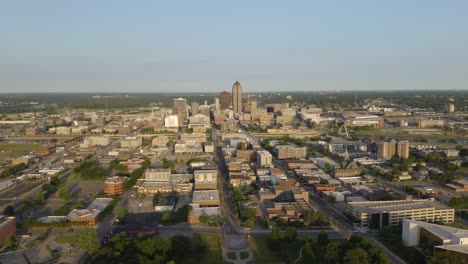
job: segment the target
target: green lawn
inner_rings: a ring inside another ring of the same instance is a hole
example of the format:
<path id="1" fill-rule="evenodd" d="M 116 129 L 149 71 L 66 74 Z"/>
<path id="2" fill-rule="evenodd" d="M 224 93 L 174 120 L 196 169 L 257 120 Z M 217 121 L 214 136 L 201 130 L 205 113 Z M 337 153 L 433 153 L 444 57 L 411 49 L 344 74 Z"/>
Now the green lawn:
<path id="1" fill-rule="evenodd" d="M 269 249 L 268 244 L 268 239 L 264 237 L 252 237 L 249 239 L 250 243 L 250 247 L 252 248 L 256 263 L 288 263 L 298 258 L 300 249 L 304 243 L 301 239 L 290 243 L 287 247 L 280 248 L 282 249 L 278 251 L 273 251 Z M 298 263 L 302 263 L 300 260 Z"/>
<path id="2" fill-rule="evenodd" d="M 60 244 L 68 243 L 74 246 L 76 246 L 78 243 L 79 239 L 79 235 L 60 235 L 62 236 L 57 236 L 54 241 Z"/>
<path id="3" fill-rule="evenodd" d="M 0 143 L 0 151 L 3 156 L 18 157 L 22 156 L 32 151 L 36 148 L 40 146 L 40 144 L 38 143 Z"/>
<path id="4" fill-rule="evenodd" d="M 221 252 L 221 248 L 219 239 L 219 235 L 211 234 L 195 234 L 202 242 L 205 245 L 206 249 L 203 253 L 201 252 L 195 256 L 188 256 L 190 255 L 182 256 L 178 256 L 176 262 L 176 263 L 193 264 L 219 264 L 223 263 L 223 260 Z"/>

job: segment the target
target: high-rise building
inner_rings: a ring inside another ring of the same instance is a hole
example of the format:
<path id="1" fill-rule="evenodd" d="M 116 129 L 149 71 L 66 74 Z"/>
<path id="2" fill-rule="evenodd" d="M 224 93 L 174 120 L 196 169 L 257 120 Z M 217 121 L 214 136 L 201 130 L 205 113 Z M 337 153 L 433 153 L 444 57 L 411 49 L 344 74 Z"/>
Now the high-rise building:
<path id="1" fill-rule="evenodd" d="M 236 81 L 233 86 L 232 89 L 232 104 L 234 113 L 238 113 L 242 112 L 242 106 L 243 108 L 242 101 L 242 89 L 241 84 L 237 81 Z"/>
<path id="2" fill-rule="evenodd" d="M 224 91 L 220 93 L 220 102 L 221 110 L 224 110 L 229 108 L 231 104 L 231 94 L 229 92 L 225 91 Z"/>
<path id="3" fill-rule="evenodd" d="M 449 102 L 447 103 L 445 107 L 445 111 L 448 113 L 452 113 L 455 112 L 455 108 L 454 101 L 453 99 L 449 99 Z"/>
<path id="4" fill-rule="evenodd" d="M 198 114 L 198 110 L 199 104 L 196 102 L 192 102 L 191 107 L 191 115 L 193 116 L 197 114 Z"/>
<path id="5" fill-rule="evenodd" d="M 188 108 L 187 104 L 186 99 L 182 98 L 176 98 L 178 99 L 174 99 L 174 103 L 172 111 L 172 114 L 177 115 L 178 117 L 179 126 L 182 126 L 186 121 L 188 117 Z"/>
<path id="6" fill-rule="evenodd" d="M 217 97 L 215 97 L 214 100 L 214 110 L 216 111 L 220 110 L 220 99 Z"/>
<path id="7" fill-rule="evenodd" d="M 379 158 L 388 160 L 395 156 L 399 158 L 408 158 L 409 156 L 409 142 L 405 140 L 399 140 L 397 141 L 393 139 L 390 141 L 385 141 L 377 142 L 377 150 L 378 156 Z"/>

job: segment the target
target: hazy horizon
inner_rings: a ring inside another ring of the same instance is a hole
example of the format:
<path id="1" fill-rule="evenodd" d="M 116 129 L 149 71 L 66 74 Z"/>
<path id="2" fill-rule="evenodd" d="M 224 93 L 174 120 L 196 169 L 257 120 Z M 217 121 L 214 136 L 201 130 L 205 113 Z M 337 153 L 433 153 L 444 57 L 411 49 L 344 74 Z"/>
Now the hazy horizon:
<path id="1" fill-rule="evenodd" d="M 306 1 L 285 2 L 281 1 L 240 1 L 232 2 L 204 1 L 177 3 L 172 2 L 94 1 L 67 2 L 63 1 L 18 1 L 0 4 L 0 30 L 2 37 L 0 48 L 0 94 L 31 93 L 176 93 L 216 93 L 224 90 L 229 91 L 235 81 L 240 81 L 245 92 L 357 91 L 468 90 L 468 15 L 468 1 L 391 1 L 387 2 L 365 1 L 313 3 Z"/>

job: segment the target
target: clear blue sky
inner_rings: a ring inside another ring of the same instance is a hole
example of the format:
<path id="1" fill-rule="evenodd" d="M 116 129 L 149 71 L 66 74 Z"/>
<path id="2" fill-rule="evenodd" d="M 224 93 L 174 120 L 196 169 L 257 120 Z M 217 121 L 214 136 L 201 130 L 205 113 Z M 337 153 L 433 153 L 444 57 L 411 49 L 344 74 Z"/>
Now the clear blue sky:
<path id="1" fill-rule="evenodd" d="M 83 1 L 15 0 L 0 2 L 0 92 L 159 92 L 164 91 L 199 92 L 230 90 L 235 80 L 240 81 L 246 91 L 348 90 L 411 89 L 468 89 L 468 0 L 434 1 L 429 0 L 335 1 L 171 1 L 136 1 L 98 0 Z"/>

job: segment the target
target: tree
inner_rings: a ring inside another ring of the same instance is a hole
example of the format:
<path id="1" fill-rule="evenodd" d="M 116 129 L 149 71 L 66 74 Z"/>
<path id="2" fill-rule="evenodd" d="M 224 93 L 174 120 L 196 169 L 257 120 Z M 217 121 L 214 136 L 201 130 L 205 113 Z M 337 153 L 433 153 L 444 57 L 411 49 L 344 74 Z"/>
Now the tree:
<path id="1" fill-rule="evenodd" d="M 35 196 L 35 200 L 40 203 L 44 202 L 44 201 L 46 198 L 44 194 L 42 193 L 40 193 Z"/>
<path id="2" fill-rule="evenodd" d="M 328 201 L 330 204 L 334 204 L 336 201 L 336 196 L 332 195 L 329 195 L 328 197 Z"/>
<path id="3" fill-rule="evenodd" d="M 312 248 L 311 242 L 307 241 L 304 246 L 304 252 L 302 262 L 305 263 L 316 263 L 317 259 L 315 254 Z"/>
<path id="4" fill-rule="evenodd" d="M 4 244 L 4 246 L 13 250 L 15 250 L 17 249 L 19 245 L 17 239 L 15 235 L 10 235 L 5 239 Z"/>
<path id="5" fill-rule="evenodd" d="M 161 221 L 164 222 L 162 223 L 166 225 L 170 224 L 171 220 L 171 214 L 167 212 L 163 214 L 161 218 Z"/>
<path id="6" fill-rule="evenodd" d="M 329 238 L 327 233 L 323 231 L 322 231 L 318 234 L 317 241 L 319 245 L 324 247 L 328 245 L 329 241 Z"/>
<path id="7" fill-rule="evenodd" d="M 340 258 L 340 254 L 339 245 L 336 243 L 331 243 L 327 245 L 324 256 L 324 259 L 326 263 L 335 264 L 341 263 Z"/>
<path id="8" fill-rule="evenodd" d="M 121 220 L 127 215 L 127 210 L 125 208 L 121 207 L 120 207 L 117 212 L 117 217 L 120 221 Z"/>
<path id="9" fill-rule="evenodd" d="M 10 205 L 9 205 L 5 208 L 4 213 L 5 215 L 10 216 L 14 216 L 15 214 L 14 207 Z"/>
<path id="10" fill-rule="evenodd" d="M 179 208 L 178 212 L 177 210 L 177 215 L 181 218 L 185 219 L 189 216 L 193 209 L 192 206 L 188 205 L 184 205 L 183 207 Z"/>
<path id="11" fill-rule="evenodd" d="M 79 238 L 78 243 L 81 248 L 82 249 L 87 253 L 91 255 L 92 254 L 96 252 L 99 248 L 100 246 L 100 242 L 98 238 L 96 233 L 96 229 L 88 228 L 90 229 L 87 229 L 79 235 Z"/>
<path id="12" fill-rule="evenodd" d="M 297 237 L 297 232 L 296 227 L 290 227 L 286 229 L 286 239 L 290 241 L 295 241 Z"/>
<path id="13" fill-rule="evenodd" d="M 343 263 L 346 264 L 366 264 L 370 263 L 370 260 L 368 255 L 366 251 L 360 248 L 355 248 L 357 249 L 353 249 L 347 252 L 343 259 Z"/>

